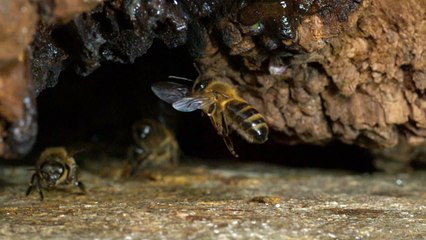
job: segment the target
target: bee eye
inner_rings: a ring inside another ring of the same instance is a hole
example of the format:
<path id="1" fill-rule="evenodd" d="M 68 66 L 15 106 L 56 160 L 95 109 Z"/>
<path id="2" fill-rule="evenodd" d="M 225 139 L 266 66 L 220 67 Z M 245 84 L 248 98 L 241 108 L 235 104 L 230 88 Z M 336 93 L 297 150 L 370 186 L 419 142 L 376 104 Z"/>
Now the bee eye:
<path id="1" fill-rule="evenodd" d="M 194 87 L 195 92 L 196 91 L 200 91 L 206 88 L 207 84 L 208 84 L 208 80 L 202 80 L 198 82 L 197 82 Z"/>
<path id="2" fill-rule="evenodd" d="M 198 91 L 202 89 L 203 88 L 204 88 L 202 83 L 197 83 L 194 87 L 194 89 Z"/>
<path id="3" fill-rule="evenodd" d="M 152 126 L 148 124 L 144 126 L 143 127 L 138 129 L 137 131 L 138 133 L 138 137 L 139 135 L 140 139 L 146 139 L 150 134 L 152 130 Z"/>

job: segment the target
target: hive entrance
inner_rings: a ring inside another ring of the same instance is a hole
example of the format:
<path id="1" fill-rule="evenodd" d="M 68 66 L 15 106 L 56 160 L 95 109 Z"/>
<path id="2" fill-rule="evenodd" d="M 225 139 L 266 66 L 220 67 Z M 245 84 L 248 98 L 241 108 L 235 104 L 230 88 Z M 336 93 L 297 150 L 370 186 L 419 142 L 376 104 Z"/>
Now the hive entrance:
<path id="1" fill-rule="evenodd" d="M 132 142 L 130 128 L 133 122 L 142 118 L 157 118 L 160 114 L 176 131 L 177 138 L 183 151 L 190 156 L 205 158 L 232 158 L 226 149 L 221 138 L 217 136 L 208 119 L 198 111 L 191 113 L 178 113 L 169 106 L 159 101 L 151 92 L 150 87 L 153 82 L 159 80 L 165 81 L 169 75 L 181 76 L 193 79 L 197 78 L 197 71 L 193 66 L 193 62 L 185 48 L 169 49 L 160 43 L 156 43 L 148 54 L 136 60 L 134 64 L 105 63 L 98 70 L 86 77 L 82 77 L 70 71 L 63 72 L 57 85 L 53 88 L 47 89 L 38 96 L 39 120 L 39 134 L 37 144 L 34 152 L 40 152 L 44 147 L 63 145 L 79 145 L 86 143 L 100 143 L 124 149 Z M 303 145 L 299 146 L 287 146 L 274 143 L 273 138 L 265 145 L 252 145 L 247 143 L 237 135 L 232 134 L 236 150 L 241 158 L 235 161 L 263 161 L 302 167 L 346 168 L 354 170 L 371 170 L 370 158 L 366 151 L 355 147 L 351 147 L 341 144 L 335 144 L 325 147 Z"/>

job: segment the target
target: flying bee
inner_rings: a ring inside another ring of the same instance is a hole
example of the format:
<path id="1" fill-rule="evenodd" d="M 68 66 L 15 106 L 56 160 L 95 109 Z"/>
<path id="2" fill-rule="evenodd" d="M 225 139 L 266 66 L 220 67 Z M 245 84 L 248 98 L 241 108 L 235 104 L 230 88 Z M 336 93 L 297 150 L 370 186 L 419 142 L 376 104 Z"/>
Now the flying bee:
<path id="1" fill-rule="evenodd" d="M 45 189 L 51 189 L 59 185 L 73 185 L 79 187 L 82 192 L 85 192 L 85 187 L 83 183 L 78 180 L 78 167 L 76 163 L 74 158 L 62 147 L 52 147 L 44 150 L 41 154 L 39 158 L 36 163 L 36 167 L 35 172 L 32 176 L 31 181 L 27 190 L 26 195 L 28 196 L 35 188 L 39 190 L 40 198 L 42 201 L 44 198 L 42 190 Z"/>
<path id="2" fill-rule="evenodd" d="M 199 109 L 208 115 L 217 132 L 223 139 L 229 151 L 236 157 L 238 157 L 234 149 L 232 141 L 229 134 L 234 130 L 246 140 L 251 143 L 264 143 L 268 138 L 269 129 L 262 115 L 252 106 L 240 97 L 236 89 L 230 84 L 223 81 L 199 77 L 195 82 L 192 89 L 184 85 L 173 82 L 157 82 L 152 85 L 152 91 L 161 99 L 171 104 L 174 109 L 183 112 L 191 112 Z"/>
<path id="3" fill-rule="evenodd" d="M 178 160 L 179 148 L 174 135 L 165 125 L 157 121 L 150 119 L 144 119 L 134 123 L 132 127 L 132 133 L 134 144 L 129 149 L 129 158 L 131 165 L 131 175 L 135 175 L 136 172 L 139 166 L 148 166 L 146 165 L 157 166 L 167 164 L 176 165 Z"/>

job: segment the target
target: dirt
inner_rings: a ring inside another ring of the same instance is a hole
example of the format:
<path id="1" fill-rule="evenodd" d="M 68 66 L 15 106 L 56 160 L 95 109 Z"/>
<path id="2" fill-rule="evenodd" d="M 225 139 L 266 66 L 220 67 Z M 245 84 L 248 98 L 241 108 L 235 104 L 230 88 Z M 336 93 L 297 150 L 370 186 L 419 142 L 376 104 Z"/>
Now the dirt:
<path id="1" fill-rule="evenodd" d="M 81 194 L 78 188 L 69 188 L 45 192 L 45 200 L 41 202 L 36 192 L 28 197 L 24 195 L 31 173 L 26 166 L 21 167 L 1 166 L 0 171 L 0 235 L 2 239 L 79 238 L 105 239 L 312 239 L 422 239 L 426 234 L 425 171 L 411 174 L 389 175 L 380 173 L 368 174 L 358 174 L 336 170 L 294 169 L 259 163 L 237 163 L 233 160 L 213 161 L 193 160 L 174 169 L 146 169 L 133 179 L 120 179 L 115 172 L 120 168 L 120 162 L 110 165 L 85 165 L 81 177 L 88 189 L 88 194 Z"/>

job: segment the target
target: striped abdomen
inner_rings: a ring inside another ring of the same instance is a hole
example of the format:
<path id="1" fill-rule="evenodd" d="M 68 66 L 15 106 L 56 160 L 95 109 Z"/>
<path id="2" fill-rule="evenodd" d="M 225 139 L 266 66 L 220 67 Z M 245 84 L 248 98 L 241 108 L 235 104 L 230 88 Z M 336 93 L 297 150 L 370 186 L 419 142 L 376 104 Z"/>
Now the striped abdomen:
<path id="1" fill-rule="evenodd" d="M 268 138 L 268 134 L 269 130 L 267 125 L 263 117 L 259 112 L 246 102 L 238 99 L 231 99 L 226 103 L 226 107 L 225 114 L 227 118 L 228 124 L 235 130 L 244 138 L 249 142 L 254 143 L 264 143 Z"/>

